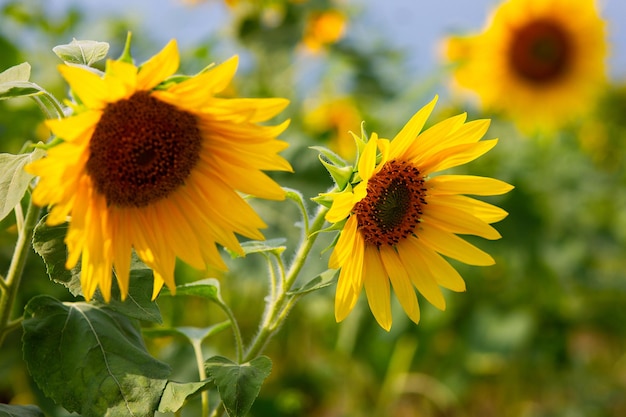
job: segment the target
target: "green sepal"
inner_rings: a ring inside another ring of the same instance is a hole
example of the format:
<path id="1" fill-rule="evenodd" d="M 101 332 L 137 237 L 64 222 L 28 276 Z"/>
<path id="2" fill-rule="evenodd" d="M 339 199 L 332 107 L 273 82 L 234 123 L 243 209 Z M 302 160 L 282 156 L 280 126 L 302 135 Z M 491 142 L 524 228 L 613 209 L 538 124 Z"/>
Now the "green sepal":
<path id="1" fill-rule="evenodd" d="M 255 253 L 265 253 L 267 252 L 279 255 L 286 250 L 286 246 L 284 244 L 287 240 L 284 238 L 277 238 L 264 241 L 258 241 L 256 240 L 246 241 L 240 244 L 243 250 L 243 257 L 244 256 Z M 242 256 L 242 255 L 236 252 L 229 249 L 225 250 L 230 254 L 231 258 L 237 258 Z"/>
<path id="2" fill-rule="evenodd" d="M 319 152 L 318 158 L 327 171 L 328 171 L 339 190 L 343 190 L 350 181 L 353 175 L 354 167 L 350 165 L 339 156 L 325 147 L 317 146 L 313 146 L 309 148 Z"/>
<path id="3" fill-rule="evenodd" d="M 69 64 L 77 64 L 91 67 L 94 63 L 99 61 L 106 57 L 109 49 L 109 44 L 105 42 L 101 42 L 89 40 L 81 40 L 73 39 L 71 43 L 62 45 L 55 46 L 52 50 L 60 59 Z"/>
<path id="4" fill-rule="evenodd" d="M 315 277 L 302 286 L 294 289 L 288 292 L 288 295 L 303 295 L 329 286 L 333 283 L 337 270 L 332 269 L 328 269 Z"/>
<path id="5" fill-rule="evenodd" d="M 121 55 L 118 59 L 118 61 L 125 62 L 125 63 L 134 64 L 134 61 L 131 54 L 131 46 L 132 32 L 128 31 L 123 51 Z"/>

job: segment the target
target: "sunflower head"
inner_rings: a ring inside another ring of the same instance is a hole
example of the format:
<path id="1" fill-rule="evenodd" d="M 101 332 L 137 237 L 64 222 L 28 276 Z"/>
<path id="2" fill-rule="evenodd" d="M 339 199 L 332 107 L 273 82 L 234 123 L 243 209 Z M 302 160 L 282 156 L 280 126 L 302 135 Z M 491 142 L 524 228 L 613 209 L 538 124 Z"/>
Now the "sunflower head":
<path id="1" fill-rule="evenodd" d="M 446 304 L 440 286 L 455 291 L 465 291 L 465 282 L 442 255 L 472 265 L 490 265 L 495 262 L 491 256 L 460 238 L 456 234 L 469 234 L 497 240 L 501 236 L 490 224 L 503 219 L 507 214 L 504 210 L 465 195 L 496 195 L 505 193 L 512 189 L 511 185 L 495 179 L 465 175 L 431 175 L 436 172 L 470 162 L 490 150 L 498 140 L 480 141 L 489 126 L 489 120 L 465 121 L 465 114 L 449 118 L 421 132 L 435 104 L 435 99 L 416 113 L 392 140 L 382 139 L 374 132 L 366 143 L 357 139 L 362 144 L 357 162 L 343 178 L 348 178 L 344 184 L 338 181 L 338 191 L 321 195 L 321 201 L 330 207 L 326 217 L 340 232 L 329 261 L 330 268 L 340 269 L 335 304 L 336 320 L 342 321 L 353 308 L 364 287 L 372 314 L 384 329 L 389 330 L 392 323 L 390 297 L 391 286 L 408 316 L 416 323 L 421 319 L 415 288 L 432 304 L 443 310 Z"/>
<path id="2" fill-rule="evenodd" d="M 88 300 L 99 287 L 105 299 L 109 301 L 113 269 L 123 297 L 127 294 L 132 249 L 154 272 L 153 297 L 157 294 L 164 283 L 175 292 L 174 267 L 177 257 L 199 270 L 211 266 L 222 269 L 226 267 L 215 245 L 219 244 L 243 254 L 236 234 L 255 239 L 264 239 L 259 230 L 266 225 L 240 196 L 240 192 L 268 199 L 284 199 L 285 191 L 265 174 L 264 170 L 291 170 L 289 163 L 277 154 L 288 146 L 275 138 L 288 126 L 288 121 L 275 126 L 259 124 L 277 115 L 289 103 L 283 99 L 226 98 L 219 94 L 227 88 L 237 69 L 237 56 L 217 66 L 211 66 L 194 76 L 173 75 L 180 64 L 176 41 L 170 41 L 163 50 L 140 66 L 135 66 L 129 58 L 127 48 L 122 59 L 108 61 L 103 75 L 84 67 L 62 65 L 59 70 L 69 84 L 76 102 L 71 103 L 73 114 L 65 119 L 47 121 L 47 126 L 62 141 L 48 150 L 47 157 L 29 165 L 26 169 L 41 179 L 33 193 L 34 203 L 51 207 L 47 221 L 52 226 L 69 220 L 69 228 L 65 241 L 68 247 L 67 267 L 71 268 L 81 259 L 81 281 L 83 293 Z"/>
<path id="3" fill-rule="evenodd" d="M 594 0 L 506 0 L 496 9 L 483 32 L 468 36 L 454 36 L 447 40 L 445 54 L 448 61 L 455 63 L 454 80 L 458 89 L 475 91 L 486 109 L 505 113 L 525 130 L 551 130 L 571 120 L 590 110 L 605 81 L 607 48 L 605 23 L 599 15 Z"/>

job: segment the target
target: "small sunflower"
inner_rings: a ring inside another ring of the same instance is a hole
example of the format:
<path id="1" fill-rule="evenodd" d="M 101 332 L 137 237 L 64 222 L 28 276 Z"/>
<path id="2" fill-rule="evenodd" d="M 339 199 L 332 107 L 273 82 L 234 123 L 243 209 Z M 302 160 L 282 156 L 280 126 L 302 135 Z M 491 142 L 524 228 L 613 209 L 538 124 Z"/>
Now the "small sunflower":
<path id="1" fill-rule="evenodd" d="M 495 12 L 482 33 L 464 37 L 452 37 L 447 41 L 446 50 L 447 59 L 458 64 L 454 73 L 454 78 L 459 87 L 472 90 L 478 95 L 486 109 L 506 112 L 521 127 L 527 130 L 536 128 L 553 129 L 588 110 L 603 86 L 606 76 L 607 41 L 604 21 L 599 14 L 594 0 L 507 0 Z"/>
<path id="2" fill-rule="evenodd" d="M 360 155 L 353 177 L 358 179 L 342 191 L 325 195 L 333 201 L 325 219 L 330 222 L 344 224 L 329 261 L 329 267 L 340 270 L 336 292 L 335 313 L 337 321 L 342 320 L 351 312 L 364 286 L 371 311 L 381 327 L 387 330 L 391 327 L 390 283 L 409 318 L 418 324 L 420 312 L 414 287 L 431 303 L 441 310 L 445 309 L 445 302 L 440 286 L 455 291 L 465 291 L 465 283 L 461 276 L 441 255 L 472 265 L 490 265 L 495 263 L 490 255 L 461 239 L 457 234 L 468 234 L 490 239 L 500 239 L 500 234 L 489 224 L 502 220 L 508 213 L 495 206 L 463 195 L 498 195 L 510 191 L 513 186 L 496 179 L 464 175 L 441 175 L 428 177 L 433 173 L 470 162 L 487 152 L 497 143 L 497 139 L 479 141 L 488 129 L 489 120 L 479 120 L 465 123 L 466 115 L 462 114 L 445 120 L 420 133 L 436 102 L 436 98 L 415 114 L 393 140 L 381 139 L 374 132 Z"/>
<path id="3" fill-rule="evenodd" d="M 285 192 L 261 170 L 291 170 L 289 163 L 277 154 L 288 146 L 275 138 L 288 126 L 288 120 L 276 126 L 263 126 L 258 124 L 278 114 L 289 102 L 283 99 L 220 98 L 216 95 L 227 87 L 236 72 L 237 56 L 192 77 L 167 79 L 178 69 L 179 55 L 176 41 L 170 41 L 163 50 L 139 67 L 127 62 L 109 60 L 103 77 L 81 67 L 62 65 L 59 70 L 79 100 L 71 117 L 59 120 L 48 120 L 47 125 L 63 142 L 48 151 L 47 157 L 29 165 L 26 170 L 41 178 L 31 197 L 36 204 L 52 206 L 46 223 L 54 225 L 70 220 L 66 241 L 68 249 L 67 268 L 73 267 L 81 257 L 81 283 L 84 296 L 90 300 L 98 286 L 105 300 L 109 301 L 113 268 L 123 297 L 128 293 L 131 249 L 154 271 L 154 298 L 164 283 L 175 292 L 174 269 L 177 257 L 197 269 L 226 267 L 216 247 L 217 243 L 243 254 L 235 233 L 254 239 L 264 239 L 258 228 L 266 227 L 264 223 L 236 191 L 270 199 L 284 199 Z"/>

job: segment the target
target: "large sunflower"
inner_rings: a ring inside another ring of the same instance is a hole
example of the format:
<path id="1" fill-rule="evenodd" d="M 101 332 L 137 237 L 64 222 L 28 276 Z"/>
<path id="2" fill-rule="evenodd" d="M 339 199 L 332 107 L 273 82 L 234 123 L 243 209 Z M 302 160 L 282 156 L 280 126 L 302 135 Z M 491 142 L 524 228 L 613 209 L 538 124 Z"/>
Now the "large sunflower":
<path id="1" fill-rule="evenodd" d="M 451 38 L 447 43 L 447 59 L 458 64 L 453 76 L 458 86 L 475 91 L 485 108 L 506 113 L 524 129 L 546 128 L 551 129 L 580 115 L 590 108 L 606 77 L 607 44 L 604 21 L 600 17 L 594 0 L 508 0 L 501 4 L 491 18 L 483 32 L 472 36 Z"/>
<path id="2" fill-rule="evenodd" d="M 60 71 L 79 100 L 71 117 L 47 121 L 48 128 L 64 142 L 48 150 L 47 157 L 28 166 L 27 170 L 41 179 L 32 196 L 35 204 L 52 206 L 47 222 L 54 225 L 70 220 L 66 241 L 68 251 L 67 268 L 73 267 L 82 255 L 81 282 L 84 296 L 90 300 L 98 286 L 105 299 L 109 301 L 113 267 L 123 298 L 128 291 L 131 248 L 154 272 L 154 298 L 164 283 L 175 291 L 174 268 L 177 257 L 196 268 L 203 269 L 210 265 L 222 269 L 226 267 L 216 247 L 218 243 L 235 251 L 243 252 L 234 233 L 256 239 L 263 239 L 259 229 L 266 225 L 236 191 L 270 199 L 284 199 L 284 190 L 260 170 L 291 170 L 289 163 L 277 154 L 288 145 L 275 139 L 287 126 L 288 121 L 276 126 L 262 126 L 258 124 L 278 114 L 289 103 L 284 99 L 226 99 L 215 96 L 228 86 L 238 66 L 236 57 L 179 83 L 180 77 L 167 80 L 178 69 L 179 57 L 176 41 L 170 41 L 163 50 L 139 67 L 123 61 L 108 60 L 103 77 L 81 67 L 62 65 Z"/>
<path id="3" fill-rule="evenodd" d="M 442 255 L 473 265 L 490 265 L 495 262 L 491 256 L 455 235 L 468 234 L 496 240 L 502 236 L 489 224 L 502 220 L 508 214 L 498 207 L 463 195 L 496 195 L 508 192 L 513 186 L 496 179 L 464 175 L 440 175 L 430 178 L 430 174 L 474 160 L 494 147 L 498 139 L 479 141 L 489 126 L 489 120 L 479 120 L 465 123 L 466 114 L 462 114 L 443 121 L 420 133 L 435 104 L 435 99 L 415 114 L 393 140 L 381 139 L 374 132 L 364 148 L 353 176 L 356 180 L 340 192 L 328 195 L 333 201 L 325 219 L 333 223 L 345 222 L 330 258 L 329 266 L 336 269 L 341 268 L 337 286 L 335 312 L 337 321 L 343 320 L 353 308 L 364 286 L 372 314 L 386 331 L 391 327 L 390 283 L 407 315 L 415 322 L 419 322 L 420 314 L 414 286 L 431 303 L 440 309 L 446 309 L 440 286 L 456 291 L 465 291 L 464 280 Z"/>

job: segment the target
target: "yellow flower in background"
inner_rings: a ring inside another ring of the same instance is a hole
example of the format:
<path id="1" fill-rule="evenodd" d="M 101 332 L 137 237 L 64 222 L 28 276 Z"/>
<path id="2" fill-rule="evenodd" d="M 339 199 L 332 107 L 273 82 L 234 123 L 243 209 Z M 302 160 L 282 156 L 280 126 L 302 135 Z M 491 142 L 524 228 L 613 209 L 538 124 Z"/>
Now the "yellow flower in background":
<path id="1" fill-rule="evenodd" d="M 390 297 L 390 284 L 409 318 L 418 324 L 420 312 L 414 287 L 431 303 L 441 310 L 445 309 L 445 301 L 440 286 L 455 291 L 464 291 L 466 287 L 463 278 L 441 255 L 472 265 L 491 265 L 495 263 L 491 256 L 462 239 L 456 234 L 468 234 L 490 239 L 500 239 L 500 235 L 490 224 L 502 220 L 508 214 L 496 206 L 468 197 L 463 194 L 490 196 L 506 193 L 514 187 L 496 179 L 464 175 L 438 175 L 431 178 L 430 174 L 470 162 L 487 152 L 496 145 L 498 139 L 479 141 L 489 127 L 489 120 L 465 122 L 466 113 L 449 118 L 420 133 L 436 102 L 436 98 L 415 114 L 393 140 L 381 139 L 373 132 L 359 159 L 354 177 L 360 179 L 342 191 L 328 195 L 333 201 L 325 219 L 333 223 L 345 222 L 330 258 L 329 267 L 340 270 L 335 301 L 335 313 L 337 321 L 343 320 L 353 308 L 364 286 L 370 308 L 379 325 L 388 331 L 392 324 Z"/>
<path id="2" fill-rule="evenodd" d="M 306 113 L 304 119 L 304 123 L 308 129 L 317 134 L 322 135 L 328 135 L 329 148 L 344 158 L 350 160 L 354 158 L 356 154 L 353 138 L 345 134 L 345 132 L 354 131 L 360 131 L 362 117 L 356 106 L 355 101 L 348 97 L 329 100 L 323 103 L 311 111 Z"/>
<path id="3" fill-rule="evenodd" d="M 457 64 L 453 75 L 458 88 L 474 90 L 485 109 L 504 112 L 522 128 L 528 130 L 538 128 L 552 129 L 588 111 L 604 83 L 606 76 L 607 41 L 604 21 L 599 14 L 594 0 L 508 0 L 501 4 L 493 15 L 482 33 L 464 37 L 452 37 L 447 41 L 446 56 L 448 60 Z"/>
<path id="4" fill-rule="evenodd" d="M 236 191 L 270 199 L 284 199 L 284 190 L 261 170 L 291 170 L 289 163 L 277 154 L 288 146 L 275 138 L 288 126 L 288 121 L 275 126 L 262 126 L 258 124 L 278 114 L 289 102 L 284 99 L 226 99 L 215 96 L 228 86 L 235 73 L 238 61 L 236 57 L 180 82 L 162 82 L 175 73 L 180 62 L 176 41 L 171 41 L 162 51 L 138 68 L 130 63 L 108 60 L 104 78 L 84 68 L 62 65 L 60 71 L 80 101 L 71 117 L 60 120 L 48 120 L 47 125 L 63 142 L 48 151 L 47 157 L 28 165 L 27 170 L 41 179 L 32 196 L 35 204 L 52 206 L 47 223 L 54 226 L 70 219 L 66 242 L 68 250 L 67 268 L 73 267 L 82 255 L 81 283 L 84 296 L 89 300 L 99 286 L 105 300 L 109 301 L 113 267 L 123 298 L 128 291 L 131 248 L 154 272 L 154 298 L 164 283 L 175 292 L 174 268 L 177 257 L 197 269 L 226 267 L 216 247 L 217 243 L 243 254 L 235 233 L 254 239 L 264 239 L 258 228 L 266 227 L 264 223 Z"/>
<path id="5" fill-rule="evenodd" d="M 344 36 L 347 18 L 345 14 L 337 10 L 328 10 L 322 12 L 312 13 L 307 20 L 303 40 L 304 45 L 312 52 L 318 52 L 326 46 L 338 42 Z"/>

